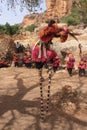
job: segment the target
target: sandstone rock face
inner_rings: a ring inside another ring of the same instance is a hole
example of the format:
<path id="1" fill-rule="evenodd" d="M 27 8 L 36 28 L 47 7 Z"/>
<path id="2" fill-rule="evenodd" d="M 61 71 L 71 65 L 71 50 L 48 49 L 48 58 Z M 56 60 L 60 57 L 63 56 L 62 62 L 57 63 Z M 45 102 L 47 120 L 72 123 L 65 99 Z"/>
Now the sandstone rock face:
<path id="1" fill-rule="evenodd" d="M 61 18 L 63 16 L 65 16 L 69 14 L 71 10 L 72 5 L 72 1 L 74 0 L 46 0 L 46 7 L 47 7 L 46 11 L 45 11 L 42 13 L 41 14 L 35 13 L 28 15 L 25 16 L 22 23 L 21 22 L 21 27 L 25 28 L 26 27 L 32 24 L 40 24 L 44 22 L 49 21 L 51 19 L 56 19 L 54 20 Z"/>
<path id="2" fill-rule="evenodd" d="M 57 17 L 61 18 L 61 17 L 66 15 L 69 14 L 72 6 L 72 0 L 46 0 L 47 12 L 48 13 L 54 17 Z"/>
<path id="3" fill-rule="evenodd" d="M 26 15 L 24 18 L 22 24 L 21 22 L 21 27 L 25 27 L 24 28 L 28 26 L 37 22 L 36 20 L 38 19 L 39 14 L 29 14 L 31 15 Z"/>

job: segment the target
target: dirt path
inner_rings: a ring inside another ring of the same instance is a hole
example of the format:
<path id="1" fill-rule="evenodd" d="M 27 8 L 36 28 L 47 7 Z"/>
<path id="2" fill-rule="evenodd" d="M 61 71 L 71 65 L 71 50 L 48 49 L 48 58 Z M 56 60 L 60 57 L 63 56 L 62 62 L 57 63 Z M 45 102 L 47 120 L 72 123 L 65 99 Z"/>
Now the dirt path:
<path id="1" fill-rule="evenodd" d="M 45 118 L 47 119 L 43 122 L 40 121 L 40 116 L 39 118 L 40 113 L 39 86 L 38 78 L 38 74 L 37 70 L 33 69 L 19 68 L 8 68 L 6 69 L 0 69 L 0 130 L 87 130 L 87 77 L 79 77 L 77 74 L 71 77 L 69 77 L 66 71 L 57 71 L 57 72 L 52 79 L 51 88 L 51 99 L 53 104 L 50 107 L 50 115 Z M 66 107 L 64 107 L 68 109 L 61 109 L 58 105 L 57 96 L 55 96 L 59 90 L 60 90 L 66 85 L 71 85 L 73 90 L 77 90 L 82 93 L 80 93 L 80 99 L 78 103 L 80 107 L 79 109 L 75 109 L 77 104 L 73 103 L 74 107 L 70 108 Z M 44 83 L 44 95 L 46 98 L 46 94 L 47 88 L 46 89 L 47 79 Z M 47 74 L 45 69 L 44 71 L 44 76 L 46 80 L 47 78 Z"/>

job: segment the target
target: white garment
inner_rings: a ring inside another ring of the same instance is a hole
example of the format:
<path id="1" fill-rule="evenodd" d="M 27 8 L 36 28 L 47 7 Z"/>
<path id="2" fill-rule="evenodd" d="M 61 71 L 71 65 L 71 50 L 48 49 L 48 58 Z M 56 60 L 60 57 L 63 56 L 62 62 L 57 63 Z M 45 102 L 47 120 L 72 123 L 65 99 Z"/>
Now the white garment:
<path id="1" fill-rule="evenodd" d="M 45 43 L 42 43 L 40 46 L 38 58 L 41 58 L 42 50 L 43 50 L 44 57 L 47 58 L 46 50 Z M 43 48 L 41 50 L 41 45 Z"/>
<path id="2" fill-rule="evenodd" d="M 39 44 L 40 44 L 39 55 L 38 53 L 38 58 L 41 58 L 42 50 L 43 50 L 44 56 L 46 59 L 47 57 L 46 50 L 45 43 L 39 39 L 35 44 L 33 48 L 33 49 Z M 42 48 L 43 46 L 43 49 L 41 49 Z"/>
<path id="3" fill-rule="evenodd" d="M 20 46 L 20 44 L 18 43 L 16 43 L 16 48 L 19 48 Z"/>

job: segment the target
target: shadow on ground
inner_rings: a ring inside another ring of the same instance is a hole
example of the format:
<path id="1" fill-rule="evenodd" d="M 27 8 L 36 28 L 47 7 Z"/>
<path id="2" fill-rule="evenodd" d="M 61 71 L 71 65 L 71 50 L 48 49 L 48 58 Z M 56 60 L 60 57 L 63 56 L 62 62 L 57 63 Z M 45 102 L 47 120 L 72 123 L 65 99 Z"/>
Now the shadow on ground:
<path id="1" fill-rule="evenodd" d="M 51 104 L 49 112 L 51 114 L 47 115 L 46 116 L 46 120 L 43 122 L 41 122 L 40 117 L 40 99 L 38 98 L 32 101 L 28 99 L 29 100 L 23 100 L 23 97 L 30 91 L 39 86 L 39 83 L 35 84 L 36 85 L 31 86 L 28 88 L 26 88 L 23 82 L 22 78 L 18 78 L 18 75 L 16 75 L 15 78 L 17 81 L 18 92 L 14 95 L 12 96 L 4 95 L 0 97 L 0 115 L 1 119 L 0 120 L 7 118 L 7 117 L 3 116 L 7 113 L 6 112 L 10 111 L 11 118 L 7 121 L 4 121 L 3 125 L 2 126 L 1 130 L 12 130 L 18 128 L 16 129 L 25 130 L 77 130 L 75 129 L 79 128 L 79 130 L 86 130 L 87 126 L 87 122 L 75 117 L 74 114 L 71 114 L 66 112 L 61 109 L 61 107 L 58 107 L 58 104 L 56 104 L 53 107 L 54 104 Z M 21 117 L 22 119 L 22 116 L 25 117 L 27 116 L 27 121 L 21 120 L 21 121 L 26 123 L 24 123 L 24 127 L 21 127 L 20 124 L 17 126 L 15 126 L 16 122 L 21 119 L 19 118 Z M 21 115 L 16 117 L 15 111 L 17 111 Z M 28 123 L 33 116 L 33 120 L 28 126 Z M 82 83 L 80 85 L 79 87 L 82 87 Z M 57 93 L 53 95 L 55 97 Z M 59 99 L 62 100 L 62 98 Z M 77 111 L 78 113 L 78 110 Z"/>

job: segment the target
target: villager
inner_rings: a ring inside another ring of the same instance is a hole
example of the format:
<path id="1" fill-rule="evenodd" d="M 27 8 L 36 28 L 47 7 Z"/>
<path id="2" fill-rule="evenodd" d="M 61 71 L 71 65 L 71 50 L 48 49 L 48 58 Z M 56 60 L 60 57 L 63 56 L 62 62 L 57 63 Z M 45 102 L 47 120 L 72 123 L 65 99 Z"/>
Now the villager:
<path id="1" fill-rule="evenodd" d="M 26 49 L 31 52 L 31 48 L 29 44 L 28 43 Z"/>
<path id="2" fill-rule="evenodd" d="M 16 44 L 16 53 L 20 53 L 20 47 L 21 45 L 18 41 Z"/>
<path id="3" fill-rule="evenodd" d="M 25 48 L 22 44 L 20 44 L 19 51 L 19 53 L 23 53 Z"/>
<path id="4" fill-rule="evenodd" d="M 78 65 L 79 72 L 79 76 L 85 76 L 86 72 L 85 70 L 86 68 L 86 62 L 82 60 L 81 59 Z"/>
<path id="5" fill-rule="evenodd" d="M 87 55 L 84 53 L 82 53 L 81 56 L 81 60 L 85 62 L 87 62 Z"/>
<path id="6" fill-rule="evenodd" d="M 66 67 L 68 72 L 71 77 L 72 75 L 72 71 L 74 67 L 75 58 L 74 57 L 72 53 L 70 53 L 66 59 Z"/>
<path id="7" fill-rule="evenodd" d="M 18 56 L 18 66 L 21 67 L 23 66 L 23 53 L 19 53 Z"/>
<path id="8" fill-rule="evenodd" d="M 32 64 L 32 60 L 31 55 L 29 55 L 25 54 L 23 57 L 23 62 L 27 68 L 31 68 Z"/>
<path id="9" fill-rule="evenodd" d="M 5 58 L 3 56 L 0 60 L 0 68 L 7 67 L 9 67 L 9 65 Z"/>
<path id="10" fill-rule="evenodd" d="M 67 40 L 68 36 L 68 28 L 66 27 L 62 28 L 58 28 L 55 21 L 53 20 L 51 20 L 48 24 L 48 26 L 44 28 L 44 29 L 40 31 L 39 36 L 40 40 L 37 42 L 32 51 L 32 57 L 33 59 L 36 63 L 36 65 L 39 64 L 39 68 L 38 67 L 37 65 L 38 70 L 39 69 L 43 67 L 44 63 L 48 60 L 47 54 L 47 50 L 53 51 L 54 50 L 50 50 L 50 45 L 52 44 L 52 39 L 55 37 L 59 37 L 61 41 L 61 42 L 65 42 Z"/>
<path id="11" fill-rule="evenodd" d="M 59 66 L 60 60 L 60 58 L 58 56 L 54 58 L 53 61 L 53 71 L 56 72 Z"/>

